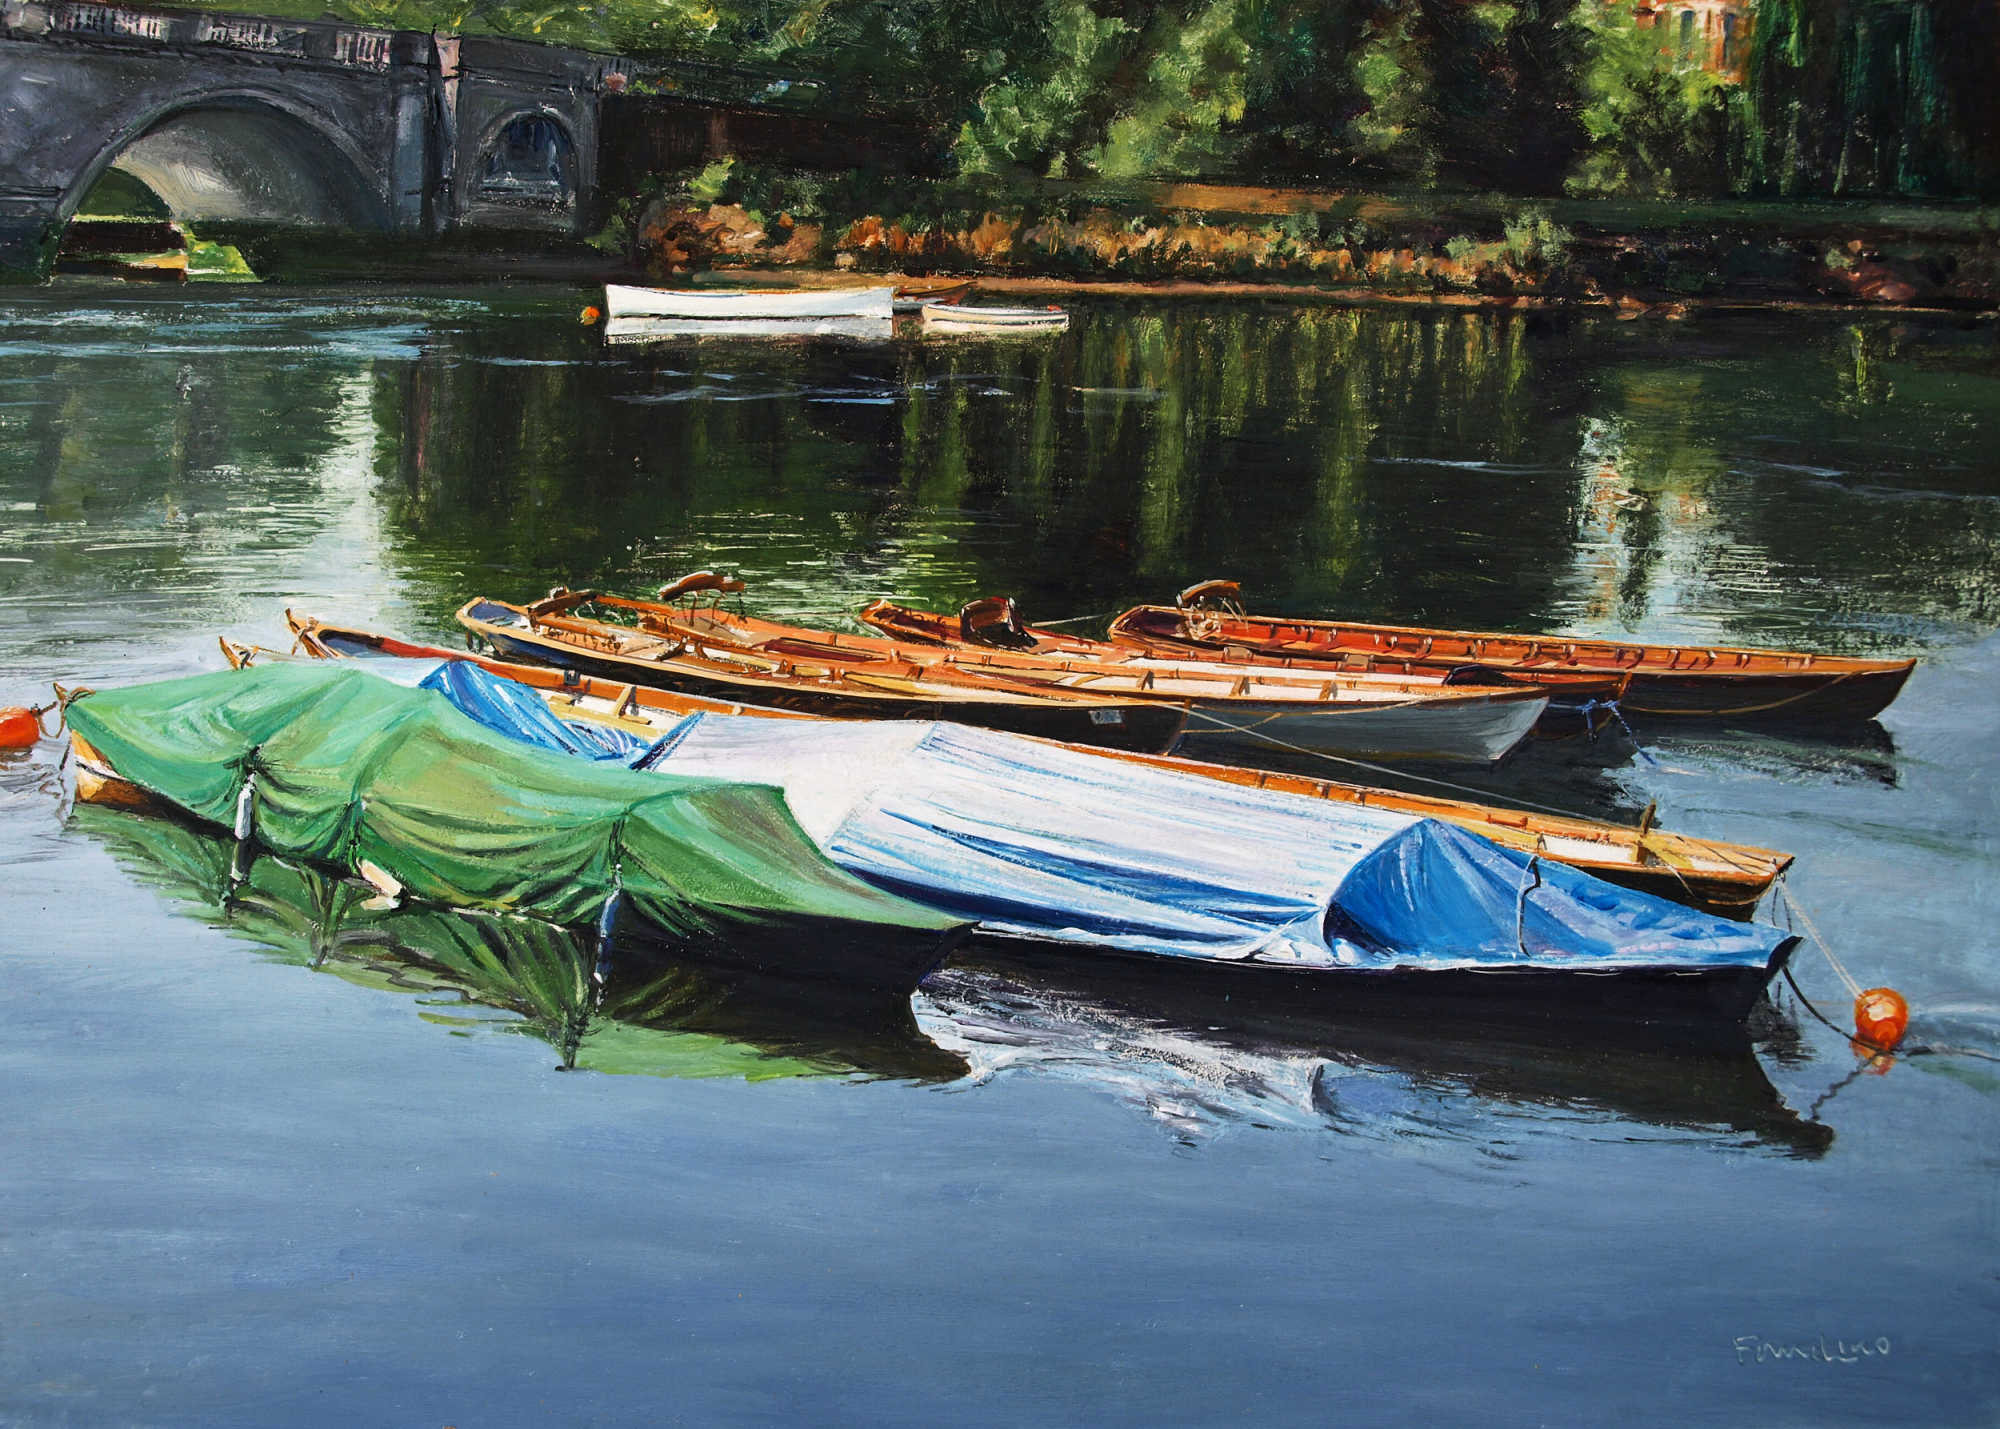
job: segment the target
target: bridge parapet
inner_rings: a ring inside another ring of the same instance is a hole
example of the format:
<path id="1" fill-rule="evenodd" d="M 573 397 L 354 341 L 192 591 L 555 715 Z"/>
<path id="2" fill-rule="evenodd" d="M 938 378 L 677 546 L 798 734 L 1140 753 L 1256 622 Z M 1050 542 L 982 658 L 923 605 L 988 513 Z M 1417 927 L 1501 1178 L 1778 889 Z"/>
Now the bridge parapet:
<path id="1" fill-rule="evenodd" d="M 394 62 L 427 64 L 428 35 L 367 28 L 334 22 L 289 20 L 229 14 L 159 11 L 97 3 L 47 3 L 43 0 L 8 0 L 0 9 L 0 31 L 8 38 L 153 50 L 163 47 L 232 51 L 376 73 L 388 70 Z"/>

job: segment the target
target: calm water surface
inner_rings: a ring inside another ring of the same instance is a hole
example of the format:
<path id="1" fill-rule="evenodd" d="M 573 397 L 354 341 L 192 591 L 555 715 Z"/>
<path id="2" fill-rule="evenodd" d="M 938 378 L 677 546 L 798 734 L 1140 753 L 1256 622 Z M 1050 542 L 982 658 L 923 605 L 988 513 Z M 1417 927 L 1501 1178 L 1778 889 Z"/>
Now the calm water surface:
<path id="1" fill-rule="evenodd" d="M 699 566 L 741 571 L 757 611 L 834 621 L 881 593 L 944 606 L 1003 591 L 1041 618 L 1097 615 L 1216 575 L 1243 579 L 1259 608 L 1923 655 L 1925 664 L 1880 724 L 1833 739 L 1659 731 L 1543 745 L 1474 784 L 1493 791 L 1796 851 L 1792 889 L 1858 976 L 1909 994 L 1916 1042 L 1961 1050 L 1868 1070 L 1786 990 L 1736 1055 L 1547 1048 L 1379 1025 L 1264 1020 L 1127 986 L 950 967 L 905 1007 L 832 1011 L 665 964 L 613 968 L 601 997 L 574 937 L 419 910 L 375 913 L 319 873 L 262 858 L 232 893 L 227 843 L 178 824 L 69 807 L 55 746 L 0 759 L 1 1421 L 28 1423 L 1746 1423 L 1991 1423 L 1998 1410 L 2000 882 L 1994 827 L 2000 796 L 2000 339 L 1992 322 L 1735 318 L 1673 323 L 1103 302 L 1057 340 L 601 347 L 564 290 L 142 293 L 75 283 L 0 301 L 0 704 L 43 700 L 50 679 L 106 685 L 217 668 L 216 634 L 279 642 L 284 606 L 455 641 L 449 613 L 471 593 L 520 598 L 559 583 L 637 592 Z M 1846 995 L 1823 959 L 1801 956 L 1801 987 L 1838 1016 Z"/>

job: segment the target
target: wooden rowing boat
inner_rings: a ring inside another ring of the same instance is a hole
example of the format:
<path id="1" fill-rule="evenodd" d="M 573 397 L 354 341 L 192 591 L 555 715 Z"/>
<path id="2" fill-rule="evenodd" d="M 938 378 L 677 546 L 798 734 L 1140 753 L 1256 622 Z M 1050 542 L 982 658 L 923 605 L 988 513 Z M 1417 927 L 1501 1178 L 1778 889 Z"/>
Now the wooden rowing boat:
<path id="1" fill-rule="evenodd" d="M 1306 777 L 1098 747 L 1074 746 L 1108 759 L 1133 762 L 1246 787 L 1439 819 L 1471 830 L 1503 846 L 1537 854 L 1619 884 L 1723 916 L 1746 919 L 1794 858 L 1789 853 L 1666 831 L 1653 825 L 1650 810 L 1636 827 Z M 613 725 L 652 739 L 689 714 L 713 713 L 796 720 L 814 718 L 799 712 L 726 702 L 592 677 L 574 671 L 512 663 L 295 615 L 285 612 L 297 650 L 321 659 L 385 657 L 471 661 L 491 673 L 536 688 L 562 718 Z M 222 649 L 232 664 L 247 663 L 259 652 L 224 641 Z"/>
<path id="2" fill-rule="evenodd" d="M 1547 692 L 1530 687 L 1452 687 L 1434 680 L 1137 660 L 1106 662 L 1032 651 L 924 645 L 778 623 L 722 608 L 715 576 L 702 572 L 662 589 L 667 601 L 684 596 L 683 605 L 561 590 L 530 608 L 537 620 L 554 621 L 597 641 L 615 643 L 645 636 L 711 661 L 810 661 L 817 667 L 890 664 L 916 670 L 938 687 L 1090 695 L 1127 701 L 1172 703 L 1188 709 L 1184 742 L 1227 749 L 1289 747 L 1377 759 L 1431 759 L 1490 764 L 1504 757 L 1524 739 L 1548 707 Z M 635 626 L 577 619 L 568 613 L 584 607 L 630 615 Z"/>
<path id="3" fill-rule="evenodd" d="M 1871 719 L 1893 700 L 1915 667 L 1915 659 L 1873 660 L 1803 652 L 1698 645 L 1668 646 L 1560 635 L 1534 636 L 1252 615 L 1243 612 L 1237 582 L 1212 580 L 1182 591 L 1175 606 L 1139 606 L 1113 620 L 1109 637 L 1116 643 L 1169 658 L 1191 654 L 1251 659 L 1280 657 L 1336 669 L 1387 658 L 1474 666 L 1529 680 L 1583 674 L 1624 676 L 1629 682 L 1620 704 L 1630 714 L 1735 721 L 1826 721 Z"/>
<path id="4" fill-rule="evenodd" d="M 939 679 L 924 665 L 880 659 L 831 661 L 739 649 L 699 648 L 660 630 L 579 619 L 562 613 L 589 599 L 564 595 L 526 607 L 475 597 L 456 613 L 460 623 L 500 654 L 568 668 L 614 680 L 688 692 L 713 698 L 843 718 L 943 720 L 1118 748 L 1162 753 L 1173 746 L 1188 717 L 1184 703 L 1111 697 L 1085 690 L 1022 688 Z"/>
<path id="5" fill-rule="evenodd" d="M 993 650 L 1148 668 L 1163 663 L 1237 678 L 1252 666 L 1294 677 L 1325 678 L 1326 662 L 1246 652 L 1241 650 L 1158 652 L 1022 623 L 1013 599 L 1003 596 L 974 599 L 954 617 L 877 599 L 858 613 L 859 620 L 903 643 L 973 652 Z M 1530 678 L 1478 666 L 1386 657 L 1344 664 L 1336 673 L 1344 677 L 1379 678 L 1423 685 L 1533 686 L 1551 698 L 1537 731 L 1559 737 L 1589 731 L 1609 720 L 1611 704 L 1625 693 L 1627 678 L 1584 671 L 1553 671 Z"/>

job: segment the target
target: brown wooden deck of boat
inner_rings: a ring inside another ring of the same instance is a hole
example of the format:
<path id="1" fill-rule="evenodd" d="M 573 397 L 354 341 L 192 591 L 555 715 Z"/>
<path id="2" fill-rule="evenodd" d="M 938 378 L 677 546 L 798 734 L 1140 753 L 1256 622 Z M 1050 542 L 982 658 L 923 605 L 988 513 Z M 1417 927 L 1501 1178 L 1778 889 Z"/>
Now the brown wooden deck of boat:
<path id="1" fill-rule="evenodd" d="M 525 609 L 541 625 L 589 630 L 599 638 L 624 627 L 569 619 L 562 612 L 585 604 L 636 613 L 636 631 L 680 640 L 706 658 L 754 663 L 754 652 L 776 662 L 821 661 L 834 668 L 885 661 L 922 670 L 925 677 L 977 688 L 999 683 L 1089 692 L 1119 698 L 1323 707 L 1334 704 L 1400 704 L 1419 701 L 1472 702 L 1518 692 L 1450 685 L 1441 675 L 1410 677 L 1280 667 L 1210 669 L 1203 661 L 1154 662 L 1111 647 L 1011 650 L 976 644 L 915 641 L 797 626 L 723 609 L 719 604 L 678 606 L 592 592 L 560 592 Z M 860 613 L 866 622 L 885 609 L 904 610 L 879 600 Z M 1523 689 L 1519 698 L 1545 697 L 1547 691 Z"/>
<path id="2" fill-rule="evenodd" d="M 845 718 L 938 719 L 1120 748 L 1164 752 L 1177 740 L 1188 716 L 1185 702 L 1125 700 L 1054 688 L 1015 689 L 998 682 L 937 682 L 919 665 L 889 661 L 823 662 L 769 656 L 746 649 L 691 649 L 688 642 L 653 630 L 584 620 L 547 611 L 545 602 L 527 608 L 476 596 L 458 611 L 458 621 L 501 653 L 581 670 L 589 674 L 717 698 Z"/>

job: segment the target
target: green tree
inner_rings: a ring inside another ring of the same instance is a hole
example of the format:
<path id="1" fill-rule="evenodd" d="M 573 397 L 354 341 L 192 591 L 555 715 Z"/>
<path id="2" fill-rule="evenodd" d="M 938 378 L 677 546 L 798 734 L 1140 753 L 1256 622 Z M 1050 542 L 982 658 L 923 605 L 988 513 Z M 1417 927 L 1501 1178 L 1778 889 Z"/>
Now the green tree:
<path id="1" fill-rule="evenodd" d="M 1664 48 L 1658 28 L 1639 28 L 1633 10 L 1623 5 L 1597 5 L 1587 11 L 1588 51 L 1583 70 L 1584 105 L 1580 116 L 1590 144 L 1569 185 L 1580 192 L 1680 195 L 1712 192 L 1727 184 L 1725 164 L 1731 85 L 1724 77 Z"/>

